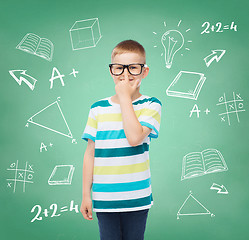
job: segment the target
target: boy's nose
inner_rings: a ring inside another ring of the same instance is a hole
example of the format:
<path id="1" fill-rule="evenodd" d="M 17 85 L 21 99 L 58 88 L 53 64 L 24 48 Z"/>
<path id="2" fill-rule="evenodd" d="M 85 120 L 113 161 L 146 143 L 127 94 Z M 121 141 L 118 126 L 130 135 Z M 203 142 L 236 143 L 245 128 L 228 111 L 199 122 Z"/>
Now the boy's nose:
<path id="1" fill-rule="evenodd" d="M 123 73 L 122 74 L 124 78 L 129 78 L 130 74 L 127 68 L 125 68 Z"/>
<path id="2" fill-rule="evenodd" d="M 129 75 L 129 72 L 127 68 L 125 68 L 123 74 L 125 74 Z"/>

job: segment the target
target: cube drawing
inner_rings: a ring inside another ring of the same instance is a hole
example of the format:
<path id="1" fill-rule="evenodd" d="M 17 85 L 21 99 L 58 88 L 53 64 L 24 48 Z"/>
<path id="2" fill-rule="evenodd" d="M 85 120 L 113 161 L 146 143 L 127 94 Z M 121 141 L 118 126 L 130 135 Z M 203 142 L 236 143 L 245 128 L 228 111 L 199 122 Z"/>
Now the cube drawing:
<path id="1" fill-rule="evenodd" d="M 70 30 L 69 29 L 72 47 L 73 50 L 85 49 L 86 48 L 96 47 L 97 43 L 98 43 L 102 36 L 101 35 L 98 18 L 95 18 L 91 19 L 84 20 L 78 21 L 76 21 Z"/>

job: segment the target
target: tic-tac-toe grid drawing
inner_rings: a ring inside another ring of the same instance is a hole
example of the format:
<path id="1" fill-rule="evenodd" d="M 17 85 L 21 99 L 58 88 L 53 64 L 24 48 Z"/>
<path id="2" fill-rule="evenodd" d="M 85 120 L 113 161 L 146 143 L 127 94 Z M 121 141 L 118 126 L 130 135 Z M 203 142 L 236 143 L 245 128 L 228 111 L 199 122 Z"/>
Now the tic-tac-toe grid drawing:
<path id="1" fill-rule="evenodd" d="M 233 92 L 233 99 L 228 101 L 227 101 L 225 93 L 224 94 L 224 95 L 219 98 L 219 103 L 215 105 L 218 105 L 223 106 L 223 112 L 218 115 L 221 116 L 221 120 L 222 122 L 226 122 L 227 121 L 230 127 L 231 121 L 231 116 L 235 114 L 236 114 L 237 119 L 238 123 L 240 122 L 239 115 L 240 113 L 245 111 L 242 97 L 238 94 Z"/>
<path id="2" fill-rule="evenodd" d="M 23 192 L 25 192 L 26 184 L 31 183 L 33 183 L 33 180 L 32 182 L 34 172 L 33 169 L 33 165 L 28 164 L 26 161 L 25 168 L 26 169 L 18 168 L 18 161 L 17 159 L 16 163 L 12 163 L 7 170 L 9 171 L 11 177 L 7 179 L 7 187 L 12 188 L 13 188 L 13 192 L 15 193 L 17 186 L 18 183 L 22 184 L 22 188 Z"/>

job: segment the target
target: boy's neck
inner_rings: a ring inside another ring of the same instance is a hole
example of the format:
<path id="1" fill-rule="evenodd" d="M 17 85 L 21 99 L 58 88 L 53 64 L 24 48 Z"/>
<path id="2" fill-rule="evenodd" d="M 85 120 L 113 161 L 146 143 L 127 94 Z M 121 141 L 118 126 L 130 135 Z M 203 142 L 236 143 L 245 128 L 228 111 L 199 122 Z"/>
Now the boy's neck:
<path id="1" fill-rule="evenodd" d="M 115 95 L 111 97 L 111 101 L 115 103 L 120 104 L 119 98 L 118 97 L 116 93 Z M 137 99 L 143 95 L 139 92 L 135 94 L 134 94 L 131 99 L 133 101 Z"/>

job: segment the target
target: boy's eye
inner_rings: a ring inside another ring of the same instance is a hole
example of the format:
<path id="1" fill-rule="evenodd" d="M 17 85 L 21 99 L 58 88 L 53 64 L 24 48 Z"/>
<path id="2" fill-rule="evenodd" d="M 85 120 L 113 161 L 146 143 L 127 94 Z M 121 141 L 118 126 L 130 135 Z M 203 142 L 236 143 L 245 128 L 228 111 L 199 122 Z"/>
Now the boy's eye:
<path id="1" fill-rule="evenodd" d="M 130 68 L 132 70 L 138 69 L 139 67 L 135 65 L 131 65 Z"/>
<path id="2" fill-rule="evenodd" d="M 114 70 L 122 70 L 124 68 L 121 66 L 116 66 L 115 65 Z"/>

